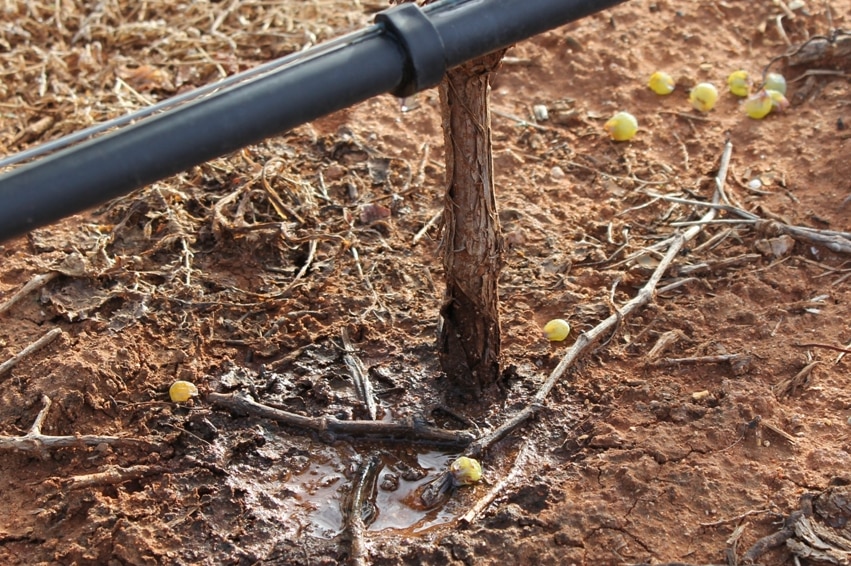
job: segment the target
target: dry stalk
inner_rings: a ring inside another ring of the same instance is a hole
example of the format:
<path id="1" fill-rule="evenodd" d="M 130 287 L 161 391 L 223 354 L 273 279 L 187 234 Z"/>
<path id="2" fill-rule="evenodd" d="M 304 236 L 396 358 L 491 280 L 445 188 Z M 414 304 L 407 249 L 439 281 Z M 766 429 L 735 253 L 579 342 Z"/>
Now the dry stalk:
<path id="1" fill-rule="evenodd" d="M 525 471 L 527 463 L 533 455 L 533 450 L 527 442 L 520 449 L 508 474 L 489 490 L 487 494 L 476 502 L 459 520 L 464 523 L 469 524 L 474 522 L 503 491 Z"/>
<path id="2" fill-rule="evenodd" d="M 784 378 L 772 387 L 773 392 L 778 396 L 794 396 L 797 392 L 805 387 L 809 383 L 811 374 L 816 366 L 822 362 L 818 361 L 813 361 L 800 370 L 795 376 L 788 378 Z"/>

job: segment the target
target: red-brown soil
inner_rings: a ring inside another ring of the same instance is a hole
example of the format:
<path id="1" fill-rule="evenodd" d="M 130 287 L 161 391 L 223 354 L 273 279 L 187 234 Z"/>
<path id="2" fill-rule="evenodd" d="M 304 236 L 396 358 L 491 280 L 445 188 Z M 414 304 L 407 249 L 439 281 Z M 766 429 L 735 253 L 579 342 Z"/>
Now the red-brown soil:
<path id="1" fill-rule="evenodd" d="M 790 108 L 760 121 L 747 118 L 725 86 L 728 73 L 743 68 L 758 78 L 771 59 L 812 38 L 850 29 L 851 1 L 809 2 L 789 17 L 775 1 L 632 1 L 511 48 L 492 88 L 496 190 L 506 247 L 501 293 L 505 378 L 502 391 L 477 400 L 455 394 L 436 362 L 435 340 L 442 290 L 439 225 L 413 238 L 443 207 L 442 134 L 438 96 L 433 89 L 406 101 L 380 96 L 0 246 L 0 303 L 41 273 L 60 273 L 0 315 L 0 363 L 56 327 L 63 333 L 0 377 L 0 434 L 26 435 L 48 396 L 52 403 L 41 432 L 52 435 L 111 435 L 145 440 L 158 445 L 3 451 L 0 461 L 0 564 L 336 564 L 350 555 L 339 512 L 359 462 L 376 450 L 382 458 L 376 516 L 363 535 L 369 564 L 733 564 L 800 506 L 801 495 L 851 483 L 849 362 L 838 350 L 851 342 L 848 252 L 780 235 L 767 223 L 709 222 L 679 255 L 660 286 L 694 276 L 621 323 L 612 337 L 587 351 L 550 394 L 540 414 L 483 455 L 485 482 L 461 489 L 439 510 L 418 510 L 412 490 L 440 473 L 456 453 L 414 443 L 380 444 L 316 434 L 212 407 L 208 393 L 237 391 L 302 415 L 365 419 L 340 352 L 341 329 L 347 327 L 378 392 L 383 419 L 423 418 L 438 426 L 491 430 L 527 404 L 573 341 L 635 295 L 659 260 L 643 250 L 705 214 L 705 208 L 658 199 L 654 194 L 709 201 L 726 140 L 733 145 L 726 190 L 731 202 L 763 219 L 830 232 L 851 229 L 850 72 L 847 58 L 833 57 L 790 68 L 782 58 L 771 66 L 788 78 Z M 178 3 L 7 2 L 0 17 L 0 148 L 11 153 L 368 24 L 381 3 L 361 1 Z M 631 142 L 611 142 L 601 127 L 619 109 L 635 114 L 641 129 Z M 706 80 L 722 91 L 715 110 L 701 115 L 688 105 L 688 87 Z M 574 331 L 564 344 L 548 344 L 540 328 L 555 317 L 569 319 Z M 196 383 L 202 394 L 184 406 L 170 402 L 167 389 L 178 378 Z M 663 98 L 646 88 L 647 77 L 661 69 L 677 78 L 677 90 Z M 794 564 L 792 552 L 783 543 L 757 558 L 762 564 Z M 504 480 L 496 499 L 467 525 L 458 519 Z M 533 105 L 546 105 L 550 118 L 535 123 Z M 665 352 L 650 356 L 661 337 L 671 340 Z M 128 472 L 87 482 L 86 474 Z M 284 205 L 274 207 L 263 179 Z"/>

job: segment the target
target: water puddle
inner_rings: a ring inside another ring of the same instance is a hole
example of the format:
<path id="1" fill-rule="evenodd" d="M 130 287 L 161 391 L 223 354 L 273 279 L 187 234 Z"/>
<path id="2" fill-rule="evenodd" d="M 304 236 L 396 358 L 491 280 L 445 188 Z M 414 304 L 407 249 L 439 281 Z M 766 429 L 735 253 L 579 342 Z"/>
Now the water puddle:
<path id="1" fill-rule="evenodd" d="M 457 454 L 434 451 L 395 454 L 391 451 L 381 452 L 382 468 L 378 476 L 378 487 L 375 502 L 377 509 L 375 519 L 367 528 L 372 532 L 399 530 L 417 534 L 439 525 L 451 522 L 456 516 L 448 506 L 429 510 L 422 509 L 418 504 L 417 489 L 437 476 Z M 309 466 L 301 473 L 292 475 L 275 490 L 288 496 L 275 498 L 285 506 L 282 513 L 301 525 L 300 533 L 323 539 L 333 538 L 343 531 L 343 516 L 341 505 L 351 487 L 351 480 L 346 477 L 346 468 L 356 457 L 350 446 L 333 448 L 325 446 L 311 453 Z"/>

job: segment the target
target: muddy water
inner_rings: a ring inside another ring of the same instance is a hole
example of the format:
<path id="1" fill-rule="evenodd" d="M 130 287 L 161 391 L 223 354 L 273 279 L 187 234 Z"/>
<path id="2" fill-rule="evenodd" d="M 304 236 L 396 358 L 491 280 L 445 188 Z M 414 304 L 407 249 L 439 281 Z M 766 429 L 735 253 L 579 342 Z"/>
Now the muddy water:
<path id="1" fill-rule="evenodd" d="M 332 445 L 302 438 L 299 452 L 293 456 L 292 438 L 282 440 L 265 434 L 267 442 L 257 452 L 267 460 L 279 460 L 264 468 L 256 462 L 236 462 L 230 466 L 228 481 L 230 487 L 243 493 L 245 503 L 253 515 L 278 526 L 294 537 L 308 536 L 329 540 L 343 532 L 343 512 L 341 506 L 351 486 L 351 472 L 367 449 L 343 443 Z M 414 451 L 404 448 L 390 446 L 380 451 L 382 464 L 374 501 L 377 511 L 374 520 L 368 527 L 370 531 L 391 533 L 401 531 L 414 535 L 452 521 L 461 512 L 453 502 L 441 508 L 427 510 L 418 505 L 417 489 L 440 474 L 458 454 L 431 450 Z"/>

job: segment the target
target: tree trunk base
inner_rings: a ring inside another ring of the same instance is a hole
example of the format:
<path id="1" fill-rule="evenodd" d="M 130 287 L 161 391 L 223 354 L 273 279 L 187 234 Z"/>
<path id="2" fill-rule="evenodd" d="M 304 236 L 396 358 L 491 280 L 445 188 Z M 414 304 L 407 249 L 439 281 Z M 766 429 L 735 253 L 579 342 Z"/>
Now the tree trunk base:
<path id="1" fill-rule="evenodd" d="M 482 392 L 498 382 L 501 370 L 500 348 L 501 336 L 499 317 L 498 281 L 503 259 L 503 240 L 501 235 L 494 191 L 492 151 L 488 94 L 490 78 L 498 66 L 504 50 L 483 57 L 450 70 L 440 86 L 446 157 L 446 173 L 447 187 L 444 212 L 443 259 L 447 286 L 441 314 L 443 321 L 439 344 L 440 362 L 445 372 L 460 388 Z"/>

